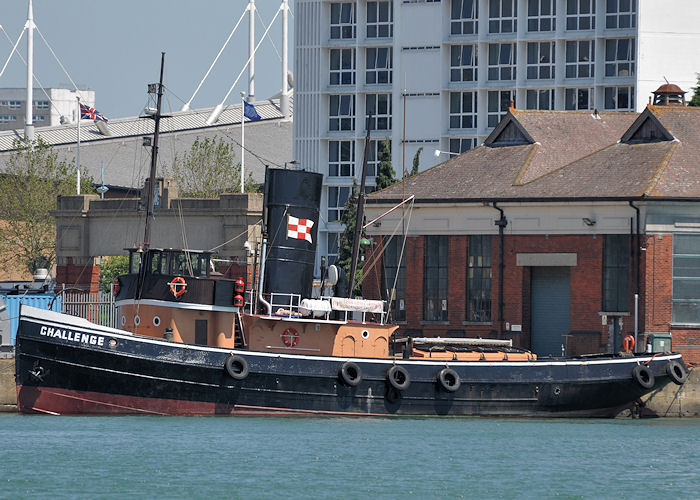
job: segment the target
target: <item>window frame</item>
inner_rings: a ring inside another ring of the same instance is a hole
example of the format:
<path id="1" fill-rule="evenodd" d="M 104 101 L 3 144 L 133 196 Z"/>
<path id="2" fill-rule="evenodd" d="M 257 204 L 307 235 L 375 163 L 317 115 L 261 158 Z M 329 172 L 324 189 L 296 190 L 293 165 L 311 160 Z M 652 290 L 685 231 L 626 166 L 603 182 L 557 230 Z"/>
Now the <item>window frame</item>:
<path id="1" fill-rule="evenodd" d="M 636 28 L 637 22 L 637 0 L 606 0 L 606 29 L 632 29 Z M 620 10 L 626 6 L 627 6 L 626 10 Z"/>
<path id="2" fill-rule="evenodd" d="M 449 301 L 449 267 L 448 262 L 450 238 L 448 235 L 426 235 L 424 245 L 423 305 L 423 321 L 434 322 L 448 321 Z"/>
<path id="3" fill-rule="evenodd" d="M 527 32 L 552 32 L 556 31 L 556 0 L 528 0 L 527 27 Z M 543 10 L 547 9 L 551 12 L 548 14 L 542 14 Z"/>
<path id="4" fill-rule="evenodd" d="M 328 222 L 341 222 L 345 205 L 352 192 L 352 186 L 342 186 L 328 186 Z"/>
<path id="5" fill-rule="evenodd" d="M 331 94 L 329 97 L 329 131 L 351 131 L 355 130 L 356 101 L 354 94 Z"/>
<path id="6" fill-rule="evenodd" d="M 594 95 L 594 89 L 591 87 L 578 87 L 572 88 L 570 87 L 565 89 L 564 102 L 565 110 L 589 110 L 593 109 L 592 103 L 592 99 Z M 581 94 L 584 90 L 586 93 L 586 99 L 588 104 L 584 107 L 581 106 Z M 568 106 L 569 100 L 569 96 L 571 90 L 572 96 L 574 99 L 574 106 L 572 107 Z"/>
<path id="7" fill-rule="evenodd" d="M 547 88 L 545 89 L 527 89 L 526 94 L 526 109 L 541 110 L 553 110 L 554 108 L 555 88 Z M 531 107 L 532 99 L 534 99 L 534 107 Z M 547 107 L 542 107 L 546 103 Z"/>
<path id="8" fill-rule="evenodd" d="M 487 125 L 489 128 L 494 127 L 500 122 L 510 109 L 511 101 L 514 103 L 515 97 L 513 90 L 489 90 L 487 94 Z M 491 101 L 494 95 L 498 100 L 495 102 Z M 494 109 L 494 106 L 500 109 Z"/>
<path id="9" fill-rule="evenodd" d="M 604 87 L 604 110 L 625 111 L 635 111 L 635 90 L 634 85 L 629 85 L 627 86 L 610 86 Z M 622 91 L 627 91 L 628 106 L 618 106 Z M 609 100 L 610 99 L 614 100 L 615 106 L 613 107 L 608 106 Z M 615 95 L 610 97 L 607 95 L 613 91 L 615 91 Z"/>
<path id="10" fill-rule="evenodd" d="M 595 30 L 596 10 L 596 0 L 567 0 L 566 25 L 566 31 L 584 31 Z"/>
<path id="11" fill-rule="evenodd" d="M 451 8 L 450 31 L 452 35 L 478 35 L 478 8 L 479 0 L 452 0 Z M 470 17 L 465 17 L 468 13 Z"/>
<path id="12" fill-rule="evenodd" d="M 474 82 L 478 81 L 478 44 L 462 44 L 460 45 L 452 45 L 450 49 L 450 82 Z M 469 61 L 465 64 L 465 60 Z"/>
<path id="13" fill-rule="evenodd" d="M 565 78 L 570 79 L 595 78 L 595 40 L 567 40 L 565 46 Z M 571 54 L 571 48 L 575 53 Z"/>
<path id="14" fill-rule="evenodd" d="M 517 56 L 517 44 L 512 42 L 506 42 L 502 43 L 489 43 L 488 48 L 487 81 L 514 81 L 516 78 Z M 504 53 L 505 48 L 509 48 L 509 53 Z M 497 59 L 497 62 L 491 62 Z M 502 78 L 505 74 L 506 78 Z M 507 58 L 507 62 L 502 62 L 506 60 Z"/>
<path id="15" fill-rule="evenodd" d="M 368 116 L 372 113 L 372 130 L 392 130 L 392 93 L 367 93 L 365 100 L 365 105 L 366 115 Z"/>
<path id="16" fill-rule="evenodd" d="M 333 40 L 350 40 L 356 38 L 357 20 L 355 6 L 355 2 L 337 2 L 330 5 L 330 32 L 329 37 Z M 346 11 L 349 7 L 349 12 Z M 334 37 L 334 31 L 336 34 Z"/>
<path id="17" fill-rule="evenodd" d="M 629 312 L 630 286 L 631 242 L 629 234 L 609 234 L 604 236 L 602 284 L 602 310 L 608 312 Z"/>
<path id="18" fill-rule="evenodd" d="M 368 39 L 387 38 L 393 38 L 394 19 L 393 12 L 393 0 L 367 1 L 366 20 L 366 36 Z M 372 9 L 375 21 L 371 21 L 370 13 Z M 382 8 L 385 4 L 388 8 L 386 12 L 382 12 Z M 384 14 L 386 17 L 382 18 Z"/>
<path id="19" fill-rule="evenodd" d="M 492 322 L 492 265 L 491 261 L 492 239 L 490 235 L 470 235 L 468 239 L 466 275 L 466 321 L 471 322 Z M 472 286 L 476 284 L 480 286 Z"/>
<path id="20" fill-rule="evenodd" d="M 328 177 L 345 178 L 355 178 L 355 145 L 353 140 L 331 140 L 328 144 Z"/>
<path id="21" fill-rule="evenodd" d="M 454 91 L 449 94 L 450 103 L 449 104 L 449 129 L 473 129 L 477 128 L 478 92 L 474 91 Z"/>
<path id="22" fill-rule="evenodd" d="M 609 38 L 605 40 L 605 77 L 617 77 L 626 78 L 635 76 L 636 72 L 636 38 Z M 626 70 L 628 74 L 620 74 Z M 624 46 L 626 44 L 626 51 Z"/>
<path id="23" fill-rule="evenodd" d="M 368 47 L 366 50 L 366 60 L 365 81 L 367 85 L 381 85 L 393 83 L 393 49 L 390 47 Z M 385 66 L 381 66 L 383 60 Z M 385 54 L 384 58 L 381 54 Z"/>
<path id="24" fill-rule="evenodd" d="M 406 246 L 402 237 L 392 237 L 387 241 L 383 240 L 383 256 L 382 281 L 383 285 L 382 292 L 382 296 L 386 303 L 394 321 L 405 322 L 406 320 L 406 251 Z M 390 299 L 390 291 L 394 284 L 396 278 L 396 291 L 393 302 Z M 399 263 L 399 255 L 402 256 Z M 403 246 L 403 255 L 401 253 Z"/>
<path id="25" fill-rule="evenodd" d="M 488 22 L 489 26 L 488 31 L 489 34 L 496 34 L 517 33 L 518 0 L 489 0 L 489 13 Z M 510 9 L 510 14 L 506 11 Z M 504 15 L 504 10 L 507 13 Z"/>
<path id="26" fill-rule="evenodd" d="M 452 153 L 460 154 L 469 150 L 473 149 L 477 147 L 477 137 L 465 137 L 461 138 L 449 138 L 449 151 Z"/>
<path id="27" fill-rule="evenodd" d="M 690 260 L 691 259 L 696 260 L 696 264 L 700 263 L 700 234 L 694 233 L 673 233 L 673 239 L 672 262 L 672 299 L 671 324 L 683 324 L 700 326 L 700 266 L 696 269 L 692 266 L 689 273 L 686 266 L 680 266 L 681 262 Z M 688 321 L 688 317 L 679 317 L 683 306 L 692 306 L 696 310 L 695 317 Z M 684 240 L 694 240 L 691 245 L 698 249 L 690 253 L 684 248 L 679 248 Z M 697 290 L 695 297 L 680 297 L 686 294 L 687 289 Z M 691 282 L 695 284 L 690 287 L 684 286 L 687 282 Z M 698 276 L 691 276 L 694 272 Z"/>
<path id="28" fill-rule="evenodd" d="M 541 41 L 537 42 L 527 42 L 527 55 L 526 78 L 529 80 L 538 80 L 540 79 L 551 80 L 555 78 L 555 41 Z M 543 62 L 543 57 L 546 60 Z"/>
<path id="29" fill-rule="evenodd" d="M 329 86 L 355 85 L 356 81 L 356 54 L 354 48 L 330 48 L 329 77 Z M 337 67 L 334 67 L 334 59 L 333 55 L 338 53 Z M 334 75 L 336 78 L 334 82 Z"/>

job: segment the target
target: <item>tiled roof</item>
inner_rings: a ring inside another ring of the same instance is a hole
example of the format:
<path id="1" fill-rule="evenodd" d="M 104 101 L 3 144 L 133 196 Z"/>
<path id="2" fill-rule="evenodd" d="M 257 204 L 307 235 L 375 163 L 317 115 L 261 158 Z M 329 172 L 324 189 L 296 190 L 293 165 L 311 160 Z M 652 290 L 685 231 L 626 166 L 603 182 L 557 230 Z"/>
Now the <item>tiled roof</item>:
<path id="1" fill-rule="evenodd" d="M 148 173 L 150 162 L 150 148 L 143 148 L 142 137 L 153 135 L 155 121 L 136 117 L 110 119 L 107 126 L 112 135 L 102 135 L 92 121 L 84 120 L 81 124 L 81 165 L 99 183 L 101 172 L 101 162 L 104 161 L 105 185 L 140 188 Z M 213 108 L 167 113 L 171 117 L 162 119 L 159 152 L 159 173 L 171 165 L 176 154 L 181 155 L 188 150 L 196 138 L 220 137 L 237 146 L 234 150 L 236 161 L 240 161 L 240 134 L 241 104 L 225 107 L 216 124 L 208 127 L 205 122 Z M 246 172 L 252 172 L 256 180 L 262 182 L 265 164 L 280 165 L 292 160 L 292 123 L 284 121 L 279 106 L 279 98 L 254 103 L 261 120 L 245 123 L 245 144 L 247 152 L 245 159 Z M 61 158 L 70 161 L 75 158 L 77 137 L 76 124 L 51 127 L 40 127 L 35 129 L 35 134 L 54 147 Z M 23 130 L 0 131 L 0 171 L 6 157 L 12 150 L 14 140 L 23 136 Z M 293 99 L 290 97 L 290 114 L 293 109 Z"/>
<path id="2" fill-rule="evenodd" d="M 418 202 L 490 201 L 505 200 L 665 197 L 677 198 L 700 197 L 700 109 L 671 106 L 649 106 L 642 114 L 630 113 L 600 113 L 597 119 L 588 112 L 538 111 L 512 110 L 504 120 L 514 121 L 536 142 L 528 144 L 498 146 L 497 133 L 505 128 L 500 125 L 483 145 L 408 179 L 403 187 L 400 183 L 369 196 L 368 202 L 400 201 L 403 193 L 415 195 Z M 625 133 L 642 123 L 651 113 L 675 140 L 664 140 L 619 142 Z"/>

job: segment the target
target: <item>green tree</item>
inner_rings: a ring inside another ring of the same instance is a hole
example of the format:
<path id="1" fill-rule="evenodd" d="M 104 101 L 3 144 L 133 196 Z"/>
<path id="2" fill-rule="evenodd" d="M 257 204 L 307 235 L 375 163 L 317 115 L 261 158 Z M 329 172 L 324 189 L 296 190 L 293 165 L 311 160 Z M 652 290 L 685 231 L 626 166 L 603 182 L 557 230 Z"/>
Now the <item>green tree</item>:
<path id="1" fill-rule="evenodd" d="M 700 74 L 696 74 L 697 76 L 696 86 L 693 89 L 694 94 L 690 101 L 689 101 L 687 105 L 689 106 L 693 106 L 697 107 L 700 106 Z"/>
<path id="2" fill-rule="evenodd" d="M 106 293 L 110 292 L 112 282 L 116 276 L 126 274 L 128 273 L 129 257 L 124 255 L 117 256 L 110 256 L 103 259 L 100 265 L 99 286 L 101 291 Z"/>
<path id="3" fill-rule="evenodd" d="M 345 228 L 339 239 L 338 258 L 337 264 L 344 272 L 347 278 L 347 286 L 350 287 L 350 271 L 357 214 L 357 207 L 359 187 L 354 182 L 351 194 L 345 204 L 341 218 L 341 223 L 345 224 Z M 356 285 L 353 291 L 346 293 L 348 297 L 361 294 L 361 289 L 360 285 L 362 278 L 362 270 L 359 264 L 356 269 L 355 278 Z M 361 231 L 360 239 L 365 237 L 364 231 Z M 360 247 L 360 254 L 362 254 L 362 247 Z"/>
<path id="4" fill-rule="evenodd" d="M 76 174 L 74 162 L 59 161 L 58 156 L 42 138 L 29 142 L 15 140 L 12 153 L 0 168 L 4 172 L 0 177 L 0 220 L 3 227 L 0 233 L 0 265 L 18 261 L 32 274 L 39 268 L 50 268 L 54 261 L 56 240 L 55 221 L 49 213 L 57 208 L 57 196 L 75 194 L 76 184 Z M 94 192 L 94 181 L 90 176 L 83 174 L 81 185 L 82 193 Z"/>
<path id="5" fill-rule="evenodd" d="M 376 180 L 376 190 L 380 190 L 390 186 L 397 182 L 391 160 L 391 143 L 388 137 L 379 143 L 378 148 L 377 155 L 379 162 Z"/>
<path id="6" fill-rule="evenodd" d="M 216 198 L 223 193 L 233 193 L 240 192 L 240 184 L 241 168 L 240 163 L 235 163 L 235 157 L 232 144 L 216 137 L 212 138 L 196 138 L 189 151 L 181 155 L 177 154 L 169 173 L 175 180 L 182 195 L 186 197 L 201 198 Z M 244 188 L 245 192 L 254 192 L 257 188 L 250 171 L 246 177 Z"/>
<path id="7" fill-rule="evenodd" d="M 416 152 L 413 158 L 413 161 L 412 168 L 409 174 L 409 177 L 416 175 L 419 172 L 420 156 L 423 150 L 423 147 L 419 147 L 419 148 Z"/>

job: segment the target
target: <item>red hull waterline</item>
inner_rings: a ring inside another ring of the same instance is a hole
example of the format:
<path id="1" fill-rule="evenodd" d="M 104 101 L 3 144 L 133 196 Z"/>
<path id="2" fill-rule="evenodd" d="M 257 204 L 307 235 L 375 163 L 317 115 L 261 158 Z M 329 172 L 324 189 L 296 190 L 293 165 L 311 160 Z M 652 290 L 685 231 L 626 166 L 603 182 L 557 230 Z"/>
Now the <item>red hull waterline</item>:
<path id="1" fill-rule="evenodd" d="M 118 395 L 94 392 L 69 390 L 56 388 L 17 386 L 17 403 L 19 412 L 28 414 L 72 415 L 81 414 L 104 415 L 187 415 L 192 416 L 277 415 L 300 416 L 391 416 L 390 414 L 346 412 L 337 412 L 240 405 L 226 405 L 206 402 Z"/>
<path id="2" fill-rule="evenodd" d="M 25 414 L 76 415 L 170 415 L 193 416 L 333 416 L 356 417 L 395 417 L 396 415 L 380 413 L 339 412 L 242 405 L 226 405 L 207 402 L 119 395 L 94 392 L 30 386 L 17 386 L 17 403 L 19 412 Z M 603 408 L 593 411 L 588 410 L 571 412 L 565 412 L 543 415 L 510 415 L 510 417 L 531 417 L 535 416 L 562 417 L 612 417 L 634 405 L 628 405 L 624 407 Z"/>

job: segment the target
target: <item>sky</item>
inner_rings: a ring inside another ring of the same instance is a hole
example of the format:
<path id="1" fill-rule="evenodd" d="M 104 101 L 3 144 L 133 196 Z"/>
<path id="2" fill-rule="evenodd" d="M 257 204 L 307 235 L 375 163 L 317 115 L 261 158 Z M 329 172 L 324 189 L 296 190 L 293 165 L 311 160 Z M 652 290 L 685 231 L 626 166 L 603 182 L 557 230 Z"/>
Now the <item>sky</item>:
<path id="1" fill-rule="evenodd" d="M 79 88 L 88 88 L 96 91 L 96 109 L 109 118 L 133 116 L 140 114 L 147 102 L 147 84 L 158 82 L 161 51 L 166 51 L 164 82 L 170 92 L 164 101 L 164 110 L 178 110 L 191 96 L 246 7 L 248 0 L 33 0 L 34 23 Z M 190 106 L 194 109 L 214 106 L 221 102 L 248 59 L 248 19 L 246 15 L 214 68 Z M 276 48 L 266 38 L 256 53 L 255 97 L 262 100 L 281 91 L 281 39 L 282 25 L 280 12 L 268 35 Z M 26 22 L 28 0 L 4 0 L 0 13 L 0 23 L 11 39 L 12 44 L 0 29 L 0 68 L 4 65 Z M 44 87 L 74 88 L 39 34 L 34 32 L 34 73 Z M 26 67 L 15 53 L 0 80 L 0 88 L 26 87 Z M 279 8 L 281 0 L 257 0 L 256 5 L 263 22 L 268 25 Z M 290 0 L 289 31 L 289 70 L 293 71 L 293 48 L 294 2 Z M 240 91 L 247 91 L 247 69 L 225 103 L 234 104 L 240 99 Z M 266 29 L 259 18 L 256 22 L 256 44 Z M 27 45 L 25 33 L 17 48 L 25 58 Z"/>

